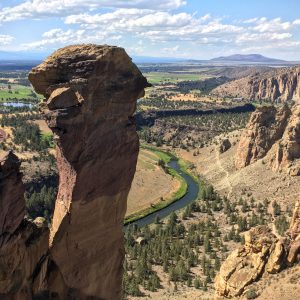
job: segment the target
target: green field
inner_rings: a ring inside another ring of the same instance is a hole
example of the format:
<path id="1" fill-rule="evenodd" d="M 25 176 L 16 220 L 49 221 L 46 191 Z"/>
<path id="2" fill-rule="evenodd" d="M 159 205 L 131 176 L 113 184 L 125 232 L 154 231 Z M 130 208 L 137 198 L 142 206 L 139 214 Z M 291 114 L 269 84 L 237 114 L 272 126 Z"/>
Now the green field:
<path id="1" fill-rule="evenodd" d="M 29 102 L 36 101 L 41 97 L 34 92 L 31 87 L 24 86 L 20 85 L 11 84 L 10 87 L 12 88 L 8 89 L 8 84 L 0 84 L 0 102 L 13 101 L 20 101 L 24 102 L 29 101 Z"/>
<path id="2" fill-rule="evenodd" d="M 186 81 L 191 80 L 189 81 L 203 80 L 207 78 L 208 78 L 208 76 L 200 74 L 180 73 L 181 74 L 176 73 L 160 72 L 148 72 L 150 73 L 145 73 L 143 74 L 148 80 L 151 84 L 172 83 L 176 83 L 182 81 Z"/>

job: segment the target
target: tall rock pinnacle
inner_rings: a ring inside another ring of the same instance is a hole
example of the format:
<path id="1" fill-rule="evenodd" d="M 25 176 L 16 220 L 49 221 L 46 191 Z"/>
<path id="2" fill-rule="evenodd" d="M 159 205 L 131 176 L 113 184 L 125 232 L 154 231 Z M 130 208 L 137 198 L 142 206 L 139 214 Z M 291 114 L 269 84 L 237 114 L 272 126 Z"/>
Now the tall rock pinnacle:
<path id="1" fill-rule="evenodd" d="M 95 299 L 117 300 L 122 298 L 122 283 L 124 251 L 123 240 L 123 220 L 126 212 L 127 198 L 135 171 L 139 147 L 139 143 L 133 116 L 138 98 L 143 97 L 147 81 L 122 48 L 108 46 L 86 45 L 68 46 L 57 51 L 30 72 L 29 79 L 37 92 L 42 94 L 46 99 L 41 105 L 41 110 L 54 134 L 57 147 L 57 162 L 60 180 L 53 220 L 50 230 L 38 217 L 34 222 L 24 219 L 25 212 L 24 189 L 19 171 L 20 162 L 12 153 L 0 160 L 0 298 L 17 300 L 46 299 L 72 299 L 76 300 Z"/>
<path id="2" fill-rule="evenodd" d="M 29 79 L 36 91 L 46 96 L 46 104 L 42 110 L 46 117 L 48 125 L 54 134 L 57 145 L 57 159 L 60 181 L 51 231 L 50 246 L 51 257 L 58 268 L 67 287 L 72 290 L 73 294 L 81 299 L 85 297 L 97 297 L 101 299 L 121 299 L 122 264 L 124 255 L 123 238 L 123 221 L 126 211 L 127 197 L 134 176 L 139 148 L 139 143 L 133 116 L 137 99 L 144 96 L 144 89 L 148 83 L 123 49 L 109 46 L 83 45 L 75 45 L 58 50 L 30 72 Z"/>

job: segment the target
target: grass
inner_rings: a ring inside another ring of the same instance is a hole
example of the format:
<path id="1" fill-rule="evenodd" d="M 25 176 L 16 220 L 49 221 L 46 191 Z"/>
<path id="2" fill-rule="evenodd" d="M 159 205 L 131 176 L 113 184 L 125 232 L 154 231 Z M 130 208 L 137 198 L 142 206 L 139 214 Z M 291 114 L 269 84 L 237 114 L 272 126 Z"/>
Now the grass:
<path id="1" fill-rule="evenodd" d="M 10 84 L 11 88 L 9 91 L 8 86 L 9 85 L 4 84 L 0 84 L 0 102 L 15 101 L 19 101 L 21 100 L 26 102 L 27 101 L 38 101 L 38 100 L 41 96 L 38 95 L 34 93 L 31 87 L 23 86 L 22 85 Z"/>
<path id="2" fill-rule="evenodd" d="M 176 82 L 191 80 L 191 81 L 202 80 L 206 78 L 207 78 L 207 76 L 198 74 L 180 73 L 181 74 L 176 73 L 158 72 L 148 72 L 150 73 L 145 73 L 144 75 L 148 80 L 151 84 L 170 83 L 178 83 Z"/>
<path id="3" fill-rule="evenodd" d="M 53 140 L 53 135 L 52 133 L 48 133 L 42 132 L 41 135 L 41 139 L 48 142 L 50 146 L 50 148 L 54 148 L 55 146 L 55 144 Z"/>
<path id="4" fill-rule="evenodd" d="M 148 215 L 158 211 L 168 206 L 172 203 L 181 199 L 187 192 L 188 188 L 188 184 L 180 174 L 175 170 L 167 166 L 168 173 L 179 181 L 180 185 L 179 189 L 175 192 L 173 194 L 169 199 L 165 199 L 159 203 L 155 204 L 148 208 L 135 213 L 128 216 L 125 219 L 124 225 L 131 223 Z M 198 178 L 193 174 L 190 171 L 191 164 L 181 159 L 179 161 L 176 156 L 171 153 L 162 151 L 155 148 L 151 146 L 142 145 L 141 148 L 151 151 L 161 159 L 167 165 L 170 161 L 172 159 L 178 160 L 178 163 L 181 169 L 181 171 L 189 175 L 198 183 Z"/>

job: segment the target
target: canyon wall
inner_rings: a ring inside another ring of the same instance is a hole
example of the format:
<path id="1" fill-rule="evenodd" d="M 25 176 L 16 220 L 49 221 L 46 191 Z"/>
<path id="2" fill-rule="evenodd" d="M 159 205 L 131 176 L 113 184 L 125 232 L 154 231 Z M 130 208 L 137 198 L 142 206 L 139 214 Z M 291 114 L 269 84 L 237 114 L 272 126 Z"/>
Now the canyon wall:
<path id="1" fill-rule="evenodd" d="M 289 230 L 281 237 L 275 231 L 273 225 L 272 229 L 267 226 L 258 226 L 245 233 L 245 244 L 232 252 L 221 266 L 220 271 L 215 280 L 216 295 L 216 299 L 233 298 L 240 297 L 245 291 L 247 287 L 267 273 L 278 273 L 283 269 L 292 266 L 299 259 L 300 249 L 300 198 L 296 203 Z M 275 172 L 287 172 L 290 176 L 300 175 L 300 104 L 295 104 L 290 108 L 286 105 L 276 108 L 272 106 L 258 108 L 252 115 L 246 128 L 242 134 L 236 155 L 236 167 L 241 168 L 253 163 L 263 158 L 265 164 L 268 164 Z"/>
<path id="2" fill-rule="evenodd" d="M 255 162 L 260 159 L 264 158 L 264 163 L 268 163 L 275 172 L 286 172 L 291 175 L 295 176 L 300 175 L 300 104 L 295 104 L 290 108 L 286 105 L 277 108 L 270 106 L 259 107 L 251 116 L 246 128 L 242 133 L 236 154 L 235 161 L 235 166 L 239 169 L 247 166 Z"/>
<path id="3" fill-rule="evenodd" d="M 276 69 L 271 71 L 246 77 L 223 84 L 212 91 L 212 93 L 222 97 L 242 97 L 248 100 L 264 100 L 273 102 L 276 100 L 283 102 L 290 100 L 300 101 L 300 67 L 290 67 L 286 68 Z"/>
<path id="4" fill-rule="evenodd" d="M 29 79 L 37 92 L 46 98 L 40 108 L 53 132 L 57 147 L 57 162 L 60 180 L 53 220 L 46 245 L 47 253 L 39 256 L 40 260 L 31 276 L 31 282 L 27 286 L 28 296 L 21 299 L 31 299 L 31 295 L 44 295 L 58 299 L 122 299 L 122 267 L 124 255 L 123 236 L 123 221 L 126 210 L 127 197 L 135 171 L 139 146 L 133 115 L 135 111 L 137 99 L 144 96 L 144 89 L 148 83 L 123 49 L 117 47 L 89 45 L 75 45 L 58 50 L 30 72 Z M 25 285 L 21 284 L 14 289 L 13 297 L 18 298 Z M 40 254 L 31 253 L 34 257 Z M 33 243 L 39 248 L 40 244 Z"/>

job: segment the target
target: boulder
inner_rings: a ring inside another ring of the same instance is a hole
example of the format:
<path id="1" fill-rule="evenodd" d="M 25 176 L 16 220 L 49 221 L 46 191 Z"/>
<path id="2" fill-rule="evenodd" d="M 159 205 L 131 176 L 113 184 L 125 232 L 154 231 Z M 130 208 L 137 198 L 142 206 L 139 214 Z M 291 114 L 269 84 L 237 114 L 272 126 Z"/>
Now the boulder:
<path id="1" fill-rule="evenodd" d="M 231 141 L 230 143 L 229 139 L 225 138 L 227 139 L 223 139 L 220 144 L 219 147 L 219 151 L 220 153 L 224 153 L 225 152 L 231 148 Z"/>

